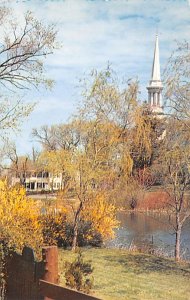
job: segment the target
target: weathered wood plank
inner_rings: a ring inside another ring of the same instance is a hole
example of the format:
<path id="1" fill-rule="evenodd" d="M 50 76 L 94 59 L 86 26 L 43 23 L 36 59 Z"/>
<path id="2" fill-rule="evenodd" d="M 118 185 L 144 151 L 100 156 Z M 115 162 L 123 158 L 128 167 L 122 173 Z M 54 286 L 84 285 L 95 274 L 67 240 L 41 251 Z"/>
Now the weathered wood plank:
<path id="1" fill-rule="evenodd" d="M 57 300 L 99 300 L 101 299 L 82 293 L 66 288 L 60 286 L 43 280 L 40 280 L 40 294 L 45 297 L 45 296 L 52 299 Z"/>

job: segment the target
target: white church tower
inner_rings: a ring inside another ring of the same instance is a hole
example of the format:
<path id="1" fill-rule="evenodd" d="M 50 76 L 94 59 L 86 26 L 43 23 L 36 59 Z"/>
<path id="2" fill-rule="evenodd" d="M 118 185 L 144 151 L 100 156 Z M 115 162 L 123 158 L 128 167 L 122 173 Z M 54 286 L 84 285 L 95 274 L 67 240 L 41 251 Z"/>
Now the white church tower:
<path id="1" fill-rule="evenodd" d="M 157 34 L 156 39 L 155 46 L 153 63 L 152 70 L 152 74 L 151 79 L 147 88 L 148 90 L 148 104 L 149 104 L 151 109 L 154 114 L 163 114 L 162 94 L 163 87 L 160 76 L 160 70 L 159 51 L 158 36 Z"/>

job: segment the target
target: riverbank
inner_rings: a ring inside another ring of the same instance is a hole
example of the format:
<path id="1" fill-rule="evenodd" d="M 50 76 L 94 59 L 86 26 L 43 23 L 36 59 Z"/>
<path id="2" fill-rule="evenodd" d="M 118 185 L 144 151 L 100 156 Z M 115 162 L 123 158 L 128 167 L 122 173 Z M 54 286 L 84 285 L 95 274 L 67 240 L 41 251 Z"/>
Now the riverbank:
<path id="1" fill-rule="evenodd" d="M 159 299 L 168 300 L 186 300 L 190 299 L 190 263 L 176 263 L 175 261 L 146 254 L 129 252 L 130 251 L 115 249 L 96 249 L 83 249 L 84 259 L 89 260 L 94 268 L 93 276 L 94 278 L 94 294 L 104 300 L 114 300 L 118 299 L 125 300 L 155 300 Z M 59 255 L 59 270 L 62 271 L 60 275 L 60 280 L 62 285 L 65 285 L 64 276 L 64 265 L 65 261 L 73 261 L 76 256 L 72 251 L 60 250 Z"/>

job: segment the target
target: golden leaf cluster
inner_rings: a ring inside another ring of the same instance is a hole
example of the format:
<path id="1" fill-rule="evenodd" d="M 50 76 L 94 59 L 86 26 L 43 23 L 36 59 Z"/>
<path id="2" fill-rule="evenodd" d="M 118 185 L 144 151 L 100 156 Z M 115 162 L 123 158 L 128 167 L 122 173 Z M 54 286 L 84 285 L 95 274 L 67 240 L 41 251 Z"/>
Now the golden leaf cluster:
<path id="1" fill-rule="evenodd" d="M 36 203 L 32 200 L 27 198 L 25 193 L 25 189 L 19 186 L 10 187 L 5 180 L 0 182 L 0 239 L 9 249 L 13 249 L 17 251 L 22 251 L 24 246 L 28 246 L 32 248 L 38 252 L 39 249 L 42 244 L 42 235 L 41 226 L 38 219 L 39 213 Z"/>
<path id="2" fill-rule="evenodd" d="M 94 230 L 101 234 L 103 240 L 106 240 L 114 237 L 114 229 L 118 228 L 119 223 L 116 217 L 116 208 L 114 204 L 110 203 L 105 194 L 103 193 L 99 193 L 93 197 L 91 197 L 91 199 L 88 203 L 88 205 L 84 206 L 83 213 L 82 211 L 82 216 L 85 221 L 90 221 Z"/>

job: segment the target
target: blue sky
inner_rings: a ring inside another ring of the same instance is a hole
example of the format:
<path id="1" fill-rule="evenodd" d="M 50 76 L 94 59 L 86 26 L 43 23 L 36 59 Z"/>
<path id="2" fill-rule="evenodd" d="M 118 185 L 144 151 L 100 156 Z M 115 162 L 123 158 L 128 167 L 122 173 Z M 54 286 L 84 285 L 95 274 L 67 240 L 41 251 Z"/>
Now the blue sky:
<path id="1" fill-rule="evenodd" d="M 46 60 L 46 71 L 48 76 L 55 80 L 55 84 L 52 91 L 44 91 L 44 89 L 37 93 L 30 93 L 31 100 L 38 102 L 33 112 L 23 125 L 21 130 L 15 139 L 20 153 L 29 153 L 33 145 L 35 144 L 30 135 L 32 128 L 46 124 L 48 125 L 66 122 L 73 112 L 81 99 L 79 91 L 77 87 L 79 79 L 81 78 L 93 68 L 101 69 L 105 67 L 109 61 L 120 77 L 131 78 L 138 78 L 140 83 L 141 99 L 145 100 L 147 96 L 146 87 L 150 78 L 153 56 L 155 37 L 157 30 L 159 34 L 160 52 L 161 72 L 162 72 L 169 56 L 176 46 L 176 41 L 189 40 L 190 34 L 190 0 L 81 0 L 25 0 L 19 0 L 15 1 L 10 1 L 10 5 L 15 9 L 15 16 L 19 19 L 19 15 L 28 10 L 33 11 L 34 15 L 40 19 L 45 23 L 56 23 L 58 31 L 58 39 L 64 45 Z"/>

